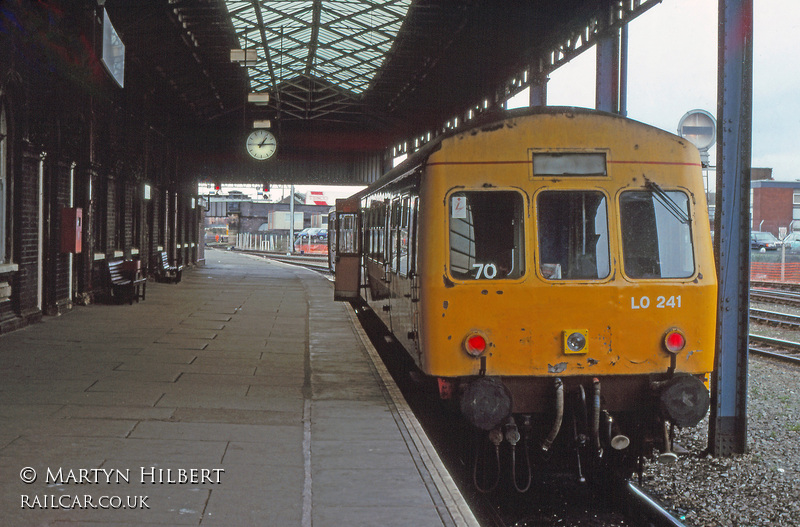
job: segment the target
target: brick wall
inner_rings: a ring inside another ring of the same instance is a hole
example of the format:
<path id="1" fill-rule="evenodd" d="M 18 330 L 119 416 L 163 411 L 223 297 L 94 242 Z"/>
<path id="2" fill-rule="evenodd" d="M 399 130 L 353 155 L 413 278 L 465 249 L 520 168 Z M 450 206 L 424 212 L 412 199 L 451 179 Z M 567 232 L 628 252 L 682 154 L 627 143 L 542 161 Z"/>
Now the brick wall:
<path id="1" fill-rule="evenodd" d="M 69 291 L 69 254 L 61 252 L 61 231 L 63 226 L 61 219 L 61 211 L 69 205 L 69 185 L 70 165 L 64 162 L 46 160 L 46 205 L 45 216 L 47 220 L 45 224 L 46 252 L 44 279 L 44 296 L 45 300 L 44 311 L 48 314 L 57 314 L 61 312 L 70 304 Z"/>
<path id="2" fill-rule="evenodd" d="M 113 256 L 113 252 L 118 246 L 118 237 L 117 226 L 118 216 L 121 212 L 118 210 L 116 181 L 111 178 L 106 178 L 106 182 L 104 196 L 105 207 L 106 213 L 105 222 L 106 240 L 103 246 L 98 248 L 100 252 Z"/>
<path id="3" fill-rule="evenodd" d="M 15 206 L 14 212 L 15 216 L 14 232 L 15 242 L 15 259 L 19 269 L 14 278 L 14 283 L 12 287 L 12 303 L 17 313 L 23 318 L 28 320 L 40 317 L 41 313 L 37 306 L 38 300 L 38 186 L 40 155 L 27 148 L 22 155 L 21 170 L 15 182 L 14 192 Z"/>
<path id="4" fill-rule="evenodd" d="M 74 173 L 75 206 L 83 208 L 83 252 L 72 259 L 75 279 L 73 293 L 82 300 L 106 289 L 105 261 L 98 256 L 112 257 L 121 250 L 126 258 L 138 256 L 131 249 L 136 248 L 145 263 L 160 245 L 174 254 L 176 242 L 191 244 L 197 237 L 188 203 L 192 174 L 178 174 L 180 152 L 160 127 L 169 121 L 142 111 L 143 100 L 150 98 L 142 89 L 118 90 L 104 75 L 96 76 L 92 68 L 78 66 L 94 63 L 82 45 L 70 49 L 74 54 L 69 77 L 61 75 L 62 57 L 41 50 L 27 28 L 10 25 L 0 37 L 0 77 L 3 81 L 3 98 L 13 111 L 9 113 L 10 189 L 8 207 L 11 218 L 8 226 L 13 267 L 8 266 L 0 282 L 10 284 L 11 302 L 0 302 L 0 332 L 15 328 L 42 317 L 39 305 L 39 270 L 42 265 L 41 308 L 48 313 L 57 313 L 70 304 L 70 256 L 60 251 L 61 210 L 69 205 L 71 162 L 77 163 Z M 41 15 L 50 25 L 47 29 L 62 36 L 64 42 L 78 43 L 77 35 L 89 35 L 100 29 L 93 10 L 62 2 L 64 9 L 57 12 L 42 3 L 17 3 L 10 6 L 12 14 L 18 4 Z M 165 193 L 165 188 L 176 189 L 176 181 L 184 181 L 186 187 L 179 196 L 182 201 L 177 231 L 174 193 Z M 39 214 L 39 171 L 42 151 L 48 154 L 44 159 L 43 212 Z M 151 200 L 145 201 L 141 192 L 145 182 L 151 186 Z M 185 264 L 193 257 L 191 246 L 181 258 Z M 151 82 L 133 73 L 133 88 L 139 78 L 146 87 Z M 9 286 L 2 285 L 2 294 L 9 295 Z M 40 224 L 44 230 L 40 241 Z"/>
<path id="5" fill-rule="evenodd" d="M 130 259 L 132 256 L 131 250 L 135 245 L 133 238 L 134 208 L 134 185 L 123 182 L 121 186 L 122 195 L 121 200 L 123 204 L 122 226 L 121 230 L 122 238 L 121 242 L 117 247 L 123 250 L 126 258 Z"/>
<path id="6" fill-rule="evenodd" d="M 159 217 L 162 204 L 161 194 L 155 186 L 151 192 L 151 199 L 147 207 L 147 217 L 149 237 L 148 238 L 148 246 L 149 254 L 147 262 L 150 264 L 160 245 L 160 219 Z"/>
<path id="7" fill-rule="evenodd" d="M 792 220 L 792 210 L 793 188 L 762 187 L 753 190 L 753 221 L 752 230 L 756 231 L 761 230 L 771 232 L 778 237 L 780 227 L 788 227 Z"/>

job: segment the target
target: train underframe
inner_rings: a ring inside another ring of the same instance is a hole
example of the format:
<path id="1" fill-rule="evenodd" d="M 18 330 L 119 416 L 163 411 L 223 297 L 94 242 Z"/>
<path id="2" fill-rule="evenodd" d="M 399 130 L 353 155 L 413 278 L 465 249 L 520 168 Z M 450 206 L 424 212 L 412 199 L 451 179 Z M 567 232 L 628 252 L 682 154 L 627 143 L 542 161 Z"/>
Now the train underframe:
<path id="1" fill-rule="evenodd" d="M 533 377 L 477 377 L 439 380 L 440 395 L 458 406 L 458 410 L 475 431 L 475 443 L 470 457 L 475 487 L 482 492 L 491 492 L 503 477 L 510 479 L 518 492 L 526 492 L 537 473 L 572 473 L 577 481 L 603 486 L 628 479 L 633 473 L 641 470 L 643 458 L 652 456 L 655 450 L 660 451 L 658 461 L 670 463 L 678 459 L 672 448 L 673 427 L 696 426 L 706 414 L 709 406 L 708 391 L 702 379 L 693 375 L 668 373 L 642 376 L 574 377 L 537 378 Z"/>

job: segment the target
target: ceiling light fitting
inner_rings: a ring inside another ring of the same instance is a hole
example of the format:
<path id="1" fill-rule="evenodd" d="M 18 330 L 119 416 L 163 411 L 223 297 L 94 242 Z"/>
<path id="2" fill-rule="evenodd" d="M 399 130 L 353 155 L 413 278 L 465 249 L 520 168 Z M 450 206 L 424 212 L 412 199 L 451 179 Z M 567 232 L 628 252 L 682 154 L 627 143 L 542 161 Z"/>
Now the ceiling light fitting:
<path id="1" fill-rule="evenodd" d="M 248 102 L 257 105 L 268 105 L 270 98 L 268 93 L 248 93 Z"/>
<path id="2" fill-rule="evenodd" d="M 239 49 L 232 49 L 231 51 L 230 58 L 231 62 L 250 62 L 254 63 L 258 61 L 257 51 L 254 49 L 249 49 L 245 50 Z"/>

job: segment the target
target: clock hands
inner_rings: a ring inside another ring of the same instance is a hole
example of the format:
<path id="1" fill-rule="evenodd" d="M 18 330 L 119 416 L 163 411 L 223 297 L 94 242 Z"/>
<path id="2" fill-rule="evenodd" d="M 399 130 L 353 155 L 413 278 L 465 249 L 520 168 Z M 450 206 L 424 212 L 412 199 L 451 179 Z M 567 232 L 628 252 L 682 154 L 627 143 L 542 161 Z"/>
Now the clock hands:
<path id="1" fill-rule="evenodd" d="M 257 159 L 266 159 L 274 155 L 277 148 L 277 140 L 273 134 L 265 130 L 254 130 L 249 136 L 247 140 L 247 148 L 251 156 Z"/>

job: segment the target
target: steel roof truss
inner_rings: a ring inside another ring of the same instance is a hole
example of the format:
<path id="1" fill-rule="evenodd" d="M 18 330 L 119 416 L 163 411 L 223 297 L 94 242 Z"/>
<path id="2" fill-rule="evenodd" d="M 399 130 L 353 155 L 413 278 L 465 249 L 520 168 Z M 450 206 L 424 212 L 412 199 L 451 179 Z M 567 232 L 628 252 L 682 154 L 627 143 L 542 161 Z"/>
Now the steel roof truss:
<path id="1" fill-rule="evenodd" d="M 368 87 L 377 70 L 381 67 L 411 4 L 410 0 L 358 0 L 346 3 L 326 2 L 319 0 L 227 0 L 228 10 L 241 46 L 258 50 L 259 61 L 247 65 L 252 87 L 262 91 L 276 90 L 276 101 L 279 108 L 281 86 L 288 87 L 287 79 L 310 78 L 315 77 L 328 78 L 340 87 L 358 96 Z M 313 86 L 296 86 L 292 89 L 308 90 L 310 104 L 317 108 L 318 93 Z"/>

